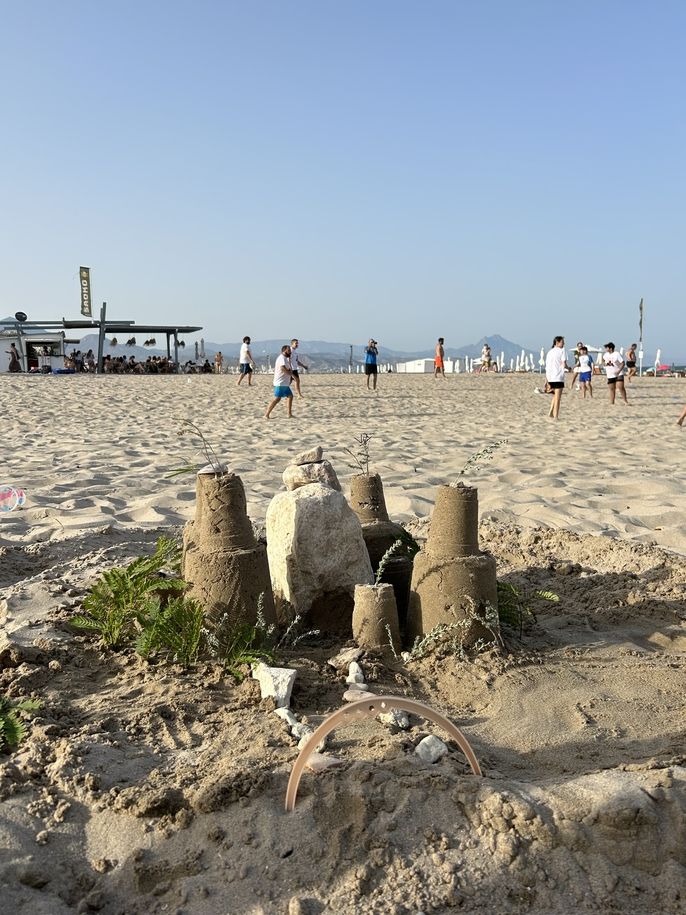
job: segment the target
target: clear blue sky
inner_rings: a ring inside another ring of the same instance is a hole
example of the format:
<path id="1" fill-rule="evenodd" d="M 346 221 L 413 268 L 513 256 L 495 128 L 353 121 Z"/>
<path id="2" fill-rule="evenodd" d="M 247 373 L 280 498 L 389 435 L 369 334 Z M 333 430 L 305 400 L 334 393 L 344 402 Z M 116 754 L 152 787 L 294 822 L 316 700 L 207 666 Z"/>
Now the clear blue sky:
<path id="1" fill-rule="evenodd" d="M 553 335 L 624 345 L 637 338 L 638 301 L 646 298 L 646 350 L 686 360 L 686 3 L 630 0 L 470 0 L 306 0 L 53 2 L 5 3 L 0 34 L 2 144 L 0 178 L 0 317 L 21 308 L 32 318 L 78 317 L 78 265 L 91 265 L 95 301 L 107 300 L 110 317 L 203 324 L 208 341 L 288 337 L 360 342 L 371 336 L 398 350 L 430 346 L 439 334 L 455 347 L 496 332 L 532 348 L 549 343 Z"/>

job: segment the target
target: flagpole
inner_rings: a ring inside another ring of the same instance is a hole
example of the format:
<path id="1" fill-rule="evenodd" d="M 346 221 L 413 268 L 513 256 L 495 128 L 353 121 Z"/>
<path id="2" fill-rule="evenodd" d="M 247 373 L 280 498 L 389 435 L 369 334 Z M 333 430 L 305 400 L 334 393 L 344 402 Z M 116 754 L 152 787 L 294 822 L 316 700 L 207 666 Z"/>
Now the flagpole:
<path id="1" fill-rule="evenodd" d="M 641 298 L 639 306 L 639 354 L 638 352 L 639 360 L 639 377 L 642 377 L 642 371 L 644 354 L 643 349 L 643 298 Z"/>

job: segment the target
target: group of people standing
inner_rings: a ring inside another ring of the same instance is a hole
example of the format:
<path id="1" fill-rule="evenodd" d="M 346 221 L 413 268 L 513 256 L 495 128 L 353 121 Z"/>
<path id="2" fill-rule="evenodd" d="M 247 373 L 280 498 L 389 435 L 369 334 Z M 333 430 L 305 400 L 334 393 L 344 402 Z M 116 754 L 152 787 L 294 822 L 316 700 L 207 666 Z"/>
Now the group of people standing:
<path id="1" fill-rule="evenodd" d="M 594 360 L 587 346 L 580 341 L 575 349 L 576 362 L 574 366 L 568 365 L 564 337 L 556 336 L 545 360 L 546 383 L 546 393 L 551 393 L 553 397 L 549 412 L 549 418 L 558 419 L 562 392 L 565 387 L 565 374 L 573 371 L 578 380 L 579 389 L 583 397 L 593 398 L 592 384 L 594 369 Z M 613 342 L 608 342 L 604 347 L 602 360 L 605 367 L 610 403 L 614 404 L 618 392 L 625 405 L 629 406 L 625 385 L 625 378 L 629 380 L 636 375 L 636 343 L 627 349 L 626 359 L 617 351 Z"/>
<path id="2" fill-rule="evenodd" d="M 309 371 L 309 367 L 300 359 L 297 351 L 299 344 L 298 338 L 293 338 L 290 344 L 286 344 L 281 347 L 281 351 L 275 362 L 273 384 L 274 397 L 268 406 L 264 417 L 269 419 L 273 410 L 281 400 L 286 400 L 288 417 L 292 417 L 293 392 L 291 388 L 292 383 L 295 387 L 297 395 L 302 398 L 300 379 L 300 370 Z M 248 387 L 252 386 L 252 377 L 255 365 L 255 361 L 250 349 L 251 340 L 250 336 L 245 336 L 242 342 L 239 358 L 239 376 L 237 382 L 238 387 L 246 378 Z"/>

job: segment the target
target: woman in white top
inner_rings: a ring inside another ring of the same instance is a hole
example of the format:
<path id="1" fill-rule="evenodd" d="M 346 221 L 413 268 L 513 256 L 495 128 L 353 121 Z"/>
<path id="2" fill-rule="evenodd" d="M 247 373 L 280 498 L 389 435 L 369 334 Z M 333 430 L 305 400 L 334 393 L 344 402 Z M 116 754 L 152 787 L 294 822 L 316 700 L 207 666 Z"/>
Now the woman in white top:
<path id="1" fill-rule="evenodd" d="M 564 346 L 564 337 L 556 336 L 551 347 L 546 356 L 546 379 L 553 394 L 553 398 L 549 413 L 549 418 L 558 419 L 562 392 L 564 388 L 564 378 L 565 372 L 568 368 Z"/>

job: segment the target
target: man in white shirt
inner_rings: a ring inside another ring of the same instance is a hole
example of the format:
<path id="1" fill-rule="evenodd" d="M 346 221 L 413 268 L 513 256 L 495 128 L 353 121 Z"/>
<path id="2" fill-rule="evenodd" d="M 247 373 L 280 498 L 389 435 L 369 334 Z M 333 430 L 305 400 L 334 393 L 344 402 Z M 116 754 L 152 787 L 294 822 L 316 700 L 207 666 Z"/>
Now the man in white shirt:
<path id="1" fill-rule="evenodd" d="M 624 381 L 624 377 L 625 363 L 621 355 L 615 351 L 615 346 L 613 342 L 605 343 L 605 352 L 603 357 L 603 361 L 606 367 L 607 381 L 611 404 L 615 404 L 616 391 L 618 390 L 625 404 L 628 405 L 628 401 Z"/>
<path id="2" fill-rule="evenodd" d="M 565 372 L 568 368 L 564 346 L 564 337 L 556 336 L 553 341 L 553 345 L 546 355 L 546 380 L 553 394 L 553 398 L 549 413 L 549 418 L 558 419 L 562 392 L 564 388 L 564 380 Z"/>
<path id="3" fill-rule="evenodd" d="M 291 360 L 291 348 L 288 344 L 281 347 L 281 353 L 277 358 L 275 362 L 274 377 L 274 398 L 269 405 L 265 414 L 265 418 L 269 419 L 272 411 L 282 398 L 287 400 L 287 414 L 290 419 L 292 416 L 292 410 L 293 394 L 290 385 L 292 377 Z"/>
<path id="4" fill-rule="evenodd" d="M 300 343 L 296 337 L 291 340 L 291 372 L 298 396 L 302 398 L 300 383 L 299 371 L 300 367 L 309 372 L 309 368 L 305 363 L 300 360 L 296 351 Z"/>

